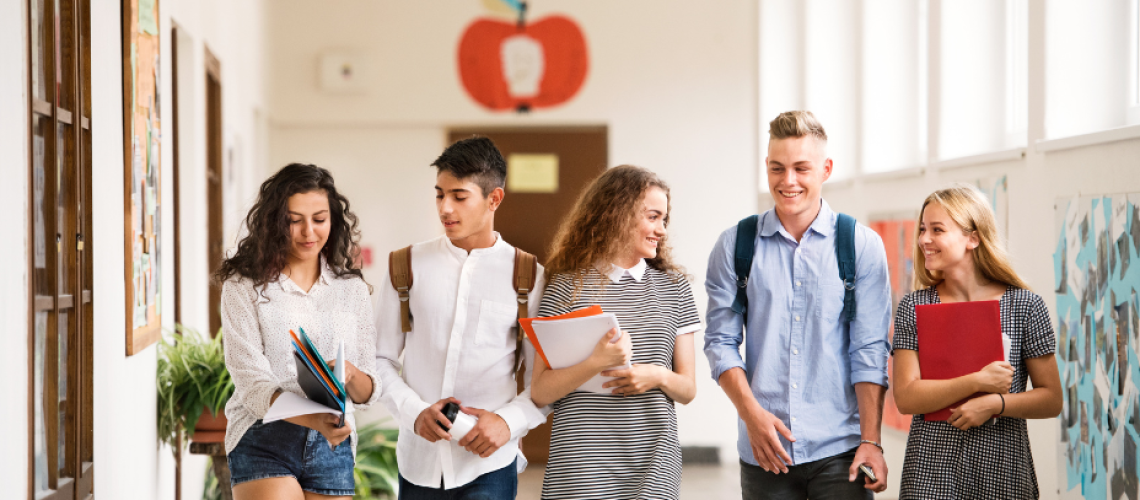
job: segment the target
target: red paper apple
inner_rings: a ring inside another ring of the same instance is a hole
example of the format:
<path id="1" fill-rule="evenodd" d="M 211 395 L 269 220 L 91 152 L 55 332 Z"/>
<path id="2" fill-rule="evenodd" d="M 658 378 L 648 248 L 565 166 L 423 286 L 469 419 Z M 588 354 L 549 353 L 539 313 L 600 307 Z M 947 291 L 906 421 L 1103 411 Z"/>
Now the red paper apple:
<path id="1" fill-rule="evenodd" d="M 464 87 L 473 100 L 492 110 L 525 110 L 555 106 L 567 101 L 576 94 L 584 82 L 588 68 L 588 56 L 584 36 L 576 23 L 565 16 L 552 15 L 530 23 L 521 24 L 487 18 L 477 19 L 468 26 L 460 40 L 457 57 L 459 74 Z"/>

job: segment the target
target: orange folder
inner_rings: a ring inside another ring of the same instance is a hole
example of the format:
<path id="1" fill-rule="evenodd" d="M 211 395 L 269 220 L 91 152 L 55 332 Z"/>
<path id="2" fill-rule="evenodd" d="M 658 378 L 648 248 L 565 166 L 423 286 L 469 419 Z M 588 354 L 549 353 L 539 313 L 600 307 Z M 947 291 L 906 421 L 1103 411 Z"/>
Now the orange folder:
<path id="1" fill-rule="evenodd" d="M 599 315 L 603 313 L 602 308 L 597 305 L 596 305 L 570 312 L 562 315 L 548 317 L 526 318 L 520 319 L 520 324 L 534 347 L 538 355 L 542 358 L 548 369 L 552 369 L 551 365 L 541 347 L 531 325 L 532 321 L 558 320 L 594 316 Z"/>
<path id="2" fill-rule="evenodd" d="M 293 330 L 288 331 L 299 348 L 306 356 L 313 367 L 317 367 L 319 366 L 311 353 L 309 352 Z M 317 368 L 316 371 L 336 396 L 340 397 L 340 391 L 324 373 L 322 369 Z"/>
<path id="3" fill-rule="evenodd" d="M 977 372 L 992 362 L 1005 360 L 1000 319 L 1000 302 L 995 300 L 925 305 L 915 306 L 919 361 L 921 378 L 931 380 L 946 380 Z M 944 409 L 923 415 L 925 421 L 945 421 L 951 416 L 951 410 L 971 399 L 986 394 L 977 393 Z"/>

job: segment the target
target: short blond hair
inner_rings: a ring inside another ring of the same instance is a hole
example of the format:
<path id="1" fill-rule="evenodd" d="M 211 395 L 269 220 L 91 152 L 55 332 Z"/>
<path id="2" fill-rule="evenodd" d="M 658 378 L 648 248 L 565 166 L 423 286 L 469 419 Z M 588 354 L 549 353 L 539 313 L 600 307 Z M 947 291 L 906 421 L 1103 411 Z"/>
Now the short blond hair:
<path id="1" fill-rule="evenodd" d="M 827 142 L 827 135 L 822 125 L 810 111 L 801 110 L 783 112 L 771 121 L 769 133 L 772 140 L 810 136 L 815 138 L 823 143 Z"/>

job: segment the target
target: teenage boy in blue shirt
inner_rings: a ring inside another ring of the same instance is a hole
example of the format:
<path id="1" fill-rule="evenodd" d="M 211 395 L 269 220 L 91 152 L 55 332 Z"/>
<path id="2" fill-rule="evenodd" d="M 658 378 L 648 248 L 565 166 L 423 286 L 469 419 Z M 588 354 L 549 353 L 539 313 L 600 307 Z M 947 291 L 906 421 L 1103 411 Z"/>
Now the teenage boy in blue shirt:
<path id="1" fill-rule="evenodd" d="M 879 441 L 883 400 L 887 384 L 888 331 L 891 303 L 885 251 L 880 237 L 865 226 L 857 225 L 854 234 L 856 316 L 848 323 L 843 316 L 845 290 L 836 260 L 837 215 L 821 197 L 822 184 L 832 174 L 832 160 L 826 157 L 826 132 L 809 111 L 790 111 L 771 121 L 766 171 L 775 207 L 759 215 L 754 258 L 746 288 L 748 309 L 744 316 L 731 309 L 738 290 L 734 261 L 737 227 L 724 231 L 709 257 L 706 285 L 709 298 L 704 349 L 713 375 L 738 410 L 738 450 L 741 460 L 742 493 L 745 499 L 868 499 L 887 488 L 887 469 Z M 860 478 L 858 465 L 870 467 L 876 479 Z M 745 343 L 743 359 L 739 348 Z"/>

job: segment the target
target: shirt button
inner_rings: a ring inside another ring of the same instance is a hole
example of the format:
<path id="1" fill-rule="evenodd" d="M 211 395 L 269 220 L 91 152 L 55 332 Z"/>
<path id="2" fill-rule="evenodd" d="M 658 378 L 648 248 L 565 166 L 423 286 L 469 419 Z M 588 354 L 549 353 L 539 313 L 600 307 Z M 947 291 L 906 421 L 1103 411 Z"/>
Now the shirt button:
<path id="1" fill-rule="evenodd" d="M 794 355 L 798 355 L 798 349 L 794 349 L 793 352 Z"/>
<path id="2" fill-rule="evenodd" d="M 800 281 L 796 281 L 796 286 L 801 286 L 801 282 Z"/>
<path id="3" fill-rule="evenodd" d="M 800 316 L 796 316 L 795 319 L 796 322 L 800 321 Z"/>
<path id="4" fill-rule="evenodd" d="M 791 419 L 794 423 L 797 419 L 796 417 L 791 417 Z"/>
<path id="5" fill-rule="evenodd" d="M 798 387 L 798 385 L 796 384 L 792 384 L 792 388 L 795 389 L 799 388 Z"/>

